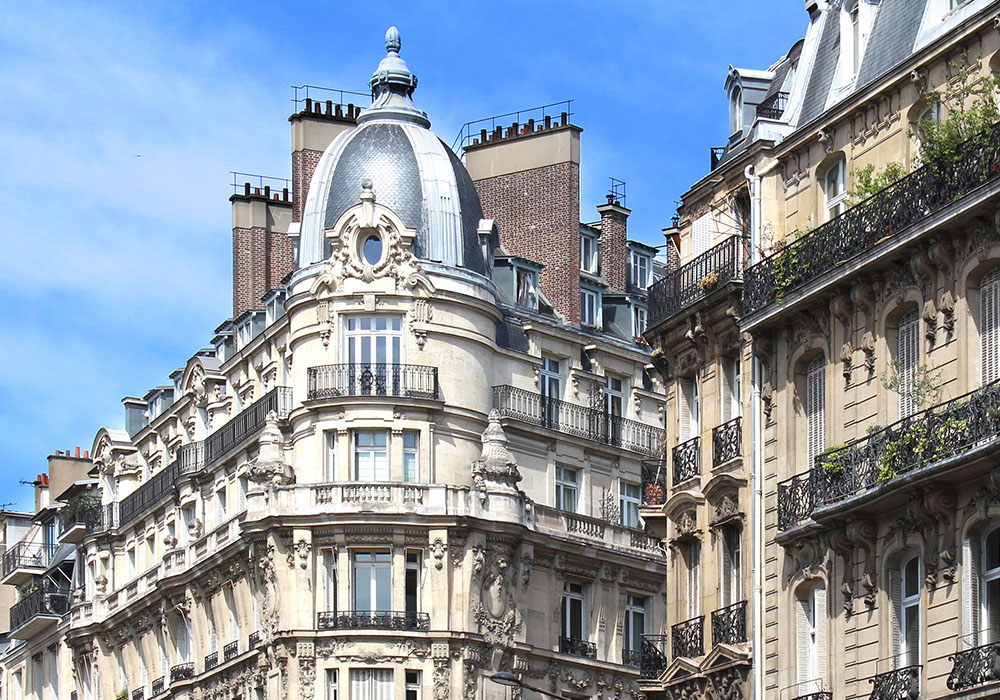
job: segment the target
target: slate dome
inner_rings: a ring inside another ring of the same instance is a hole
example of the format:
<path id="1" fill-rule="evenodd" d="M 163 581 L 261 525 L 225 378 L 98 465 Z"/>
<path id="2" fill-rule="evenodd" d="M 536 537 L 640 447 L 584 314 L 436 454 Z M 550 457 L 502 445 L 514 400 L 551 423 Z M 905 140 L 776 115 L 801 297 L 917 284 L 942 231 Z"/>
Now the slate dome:
<path id="1" fill-rule="evenodd" d="M 327 258 L 325 230 L 333 226 L 343 213 L 358 203 L 364 178 L 372 181 L 376 202 L 393 210 L 406 225 L 417 232 L 413 247 L 416 258 L 463 268 L 483 274 L 487 272 L 478 236 L 478 227 L 482 214 L 480 200 L 465 166 L 449 147 L 430 131 L 426 114 L 415 106 L 410 98 L 418 82 L 398 53 L 401 45 L 398 31 L 392 26 L 386 34 L 387 56 L 383 58 L 370 81 L 373 93 L 373 103 L 359 115 L 357 126 L 339 134 L 326 149 L 316 167 L 305 205 L 301 230 L 298 267 L 304 267 Z"/>

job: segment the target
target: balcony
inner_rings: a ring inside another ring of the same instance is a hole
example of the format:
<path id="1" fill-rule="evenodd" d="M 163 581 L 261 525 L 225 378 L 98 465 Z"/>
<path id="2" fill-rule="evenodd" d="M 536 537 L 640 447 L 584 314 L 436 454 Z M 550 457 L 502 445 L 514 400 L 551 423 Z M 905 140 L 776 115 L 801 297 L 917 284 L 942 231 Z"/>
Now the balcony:
<path id="1" fill-rule="evenodd" d="M 778 485 L 779 528 L 786 529 L 810 517 L 823 507 L 877 490 L 908 473 L 970 452 L 1000 436 L 1000 382 L 994 382 L 958 398 L 930 408 L 845 445 L 830 449 L 816 457 L 816 462 L 811 471 L 791 478 Z"/>
<path id="2" fill-rule="evenodd" d="M 364 364 L 340 364 L 310 367 L 307 374 L 308 384 L 307 399 L 314 400 L 344 397 L 386 397 L 439 399 L 438 372 L 436 367 L 400 364 L 368 363 Z"/>
<path id="3" fill-rule="evenodd" d="M 273 411 L 279 419 L 287 417 L 292 408 L 292 389 L 288 387 L 275 387 L 208 437 L 205 442 L 205 456 L 206 464 L 212 464 L 250 437 L 256 434 L 264 427 L 268 414 Z"/>
<path id="4" fill-rule="evenodd" d="M 194 662 L 188 662 L 173 666 L 170 670 L 170 680 L 171 684 L 193 678 L 194 674 Z"/>
<path id="5" fill-rule="evenodd" d="M 954 165 L 944 166 L 930 164 L 912 172 L 888 187 L 803 236 L 746 270 L 743 297 L 745 318 L 773 304 L 782 304 L 790 294 L 869 251 L 876 252 L 899 238 L 905 230 L 984 185 L 994 183 L 1000 176 L 1000 129 L 994 128 L 974 136 L 961 145 Z"/>
<path id="6" fill-rule="evenodd" d="M 45 629 L 58 623 L 64 614 L 68 613 L 70 593 L 68 589 L 62 589 L 49 585 L 42 585 L 15 604 L 10 607 L 10 636 L 19 639 L 28 639 Z"/>
<path id="7" fill-rule="evenodd" d="M 598 518 L 538 504 L 535 508 L 535 523 L 538 531 L 564 538 L 568 535 L 613 549 L 624 550 L 638 550 L 642 555 L 659 554 L 658 541 L 639 529 L 627 527 Z"/>
<path id="8" fill-rule="evenodd" d="M 718 467 L 741 456 L 742 440 L 741 418 L 737 417 L 713 429 L 713 467 Z"/>
<path id="9" fill-rule="evenodd" d="M 869 680 L 873 687 L 869 700 L 916 700 L 919 696 L 920 665 L 913 665 L 880 673 Z"/>
<path id="10" fill-rule="evenodd" d="M 746 643 L 747 639 L 746 611 L 747 601 L 741 601 L 737 603 L 715 611 L 711 615 L 712 634 L 713 646 L 717 646 L 722 644 L 731 645 Z"/>
<path id="11" fill-rule="evenodd" d="M 676 624 L 671 629 L 671 644 L 674 658 L 695 658 L 704 655 L 703 638 L 703 629 L 704 615 Z"/>
<path id="12" fill-rule="evenodd" d="M 260 634 L 257 630 L 248 636 L 248 649 L 254 649 L 260 642 Z"/>
<path id="13" fill-rule="evenodd" d="M 494 398 L 493 404 L 503 417 L 616 447 L 653 456 L 660 450 L 663 438 L 663 429 L 609 414 L 602 410 L 573 404 L 507 385 L 493 386 Z"/>
<path id="14" fill-rule="evenodd" d="M 18 542 L 2 556 L 2 578 L 0 578 L 0 584 L 13 585 L 21 585 L 30 581 L 34 577 L 44 574 L 55 551 L 55 545 L 38 543 Z"/>
<path id="15" fill-rule="evenodd" d="M 814 680 L 803 681 L 785 688 L 780 692 L 780 700 L 833 700 L 833 692 L 827 691 L 825 681 L 821 679 L 812 679 Z"/>
<path id="16" fill-rule="evenodd" d="M 949 659 L 953 661 L 953 667 L 947 681 L 947 687 L 954 692 L 980 686 L 989 683 L 1000 681 L 1000 643 L 995 642 L 976 646 L 979 634 L 972 634 L 959 639 L 959 650 Z"/>
<path id="17" fill-rule="evenodd" d="M 666 502 L 666 481 L 667 467 L 666 460 L 642 460 L 641 465 L 641 506 L 646 507 L 660 507 Z"/>
<path id="18" fill-rule="evenodd" d="M 669 273 L 649 287 L 649 317 L 648 328 L 651 329 L 708 296 L 734 282 L 742 282 L 745 259 L 744 240 L 738 236 L 730 237 L 696 257 L 688 263 Z"/>
<path id="19" fill-rule="evenodd" d="M 160 694 L 164 692 L 165 688 L 165 677 L 159 677 L 152 682 L 151 687 L 151 696 L 155 696 Z"/>
<path id="20" fill-rule="evenodd" d="M 204 669 L 206 672 L 213 669 L 218 665 L 219 661 L 219 656 L 218 652 L 212 652 L 204 657 Z"/>
<path id="21" fill-rule="evenodd" d="M 318 613 L 317 629 L 324 630 L 366 629 L 387 630 L 429 630 L 429 614 L 424 613 L 389 611 L 325 611 Z"/>
<path id="22" fill-rule="evenodd" d="M 683 482 L 700 476 L 700 437 L 695 437 L 675 446 L 672 451 L 673 475 L 673 487 L 675 488 Z"/>
<path id="23" fill-rule="evenodd" d="M 666 635 L 642 635 L 642 647 L 639 667 L 641 679 L 655 679 L 660 677 L 667 667 L 668 663 L 667 646 L 670 638 Z"/>
<path id="24" fill-rule="evenodd" d="M 622 664 L 626 666 L 637 668 L 641 668 L 642 660 L 642 650 L 635 650 L 624 648 L 622 652 Z"/>
<path id="25" fill-rule="evenodd" d="M 224 662 L 227 662 L 234 658 L 238 655 L 239 651 L 239 646 L 238 641 L 234 641 L 224 646 L 223 651 L 223 658 Z"/>
<path id="26" fill-rule="evenodd" d="M 143 700 L 144 696 L 144 690 L 141 688 L 132 691 L 131 696 L 131 700 Z"/>
<path id="27" fill-rule="evenodd" d="M 596 644 L 580 639 L 569 637 L 559 636 L 559 649 L 560 653 L 572 655 L 596 660 L 597 650 Z"/>
<path id="28" fill-rule="evenodd" d="M 100 530 L 102 523 L 102 511 L 99 496 L 88 495 L 73 499 L 59 511 L 60 531 L 58 542 L 75 544 L 80 542 L 86 535 Z"/>
<path id="29" fill-rule="evenodd" d="M 756 117 L 777 120 L 781 119 L 783 113 L 786 107 L 789 93 L 785 92 L 776 92 L 756 106 Z"/>

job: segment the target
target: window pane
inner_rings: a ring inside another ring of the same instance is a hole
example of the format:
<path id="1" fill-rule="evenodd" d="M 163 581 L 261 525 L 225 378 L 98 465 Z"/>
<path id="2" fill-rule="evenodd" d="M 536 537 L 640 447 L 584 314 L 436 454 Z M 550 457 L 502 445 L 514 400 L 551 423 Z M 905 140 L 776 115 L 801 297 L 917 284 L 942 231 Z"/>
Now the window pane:
<path id="1" fill-rule="evenodd" d="M 1000 529 L 995 529 L 986 537 L 986 550 L 984 560 L 985 565 L 984 572 L 996 569 L 1000 566 Z"/>
<path id="2" fill-rule="evenodd" d="M 919 583 L 918 579 L 919 571 L 919 563 L 918 559 L 914 557 L 907 562 L 904 577 L 904 588 L 903 595 L 908 598 L 919 594 Z"/>
<path id="3" fill-rule="evenodd" d="M 354 609 L 358 611 L 371 611 L 371 569 L 366 566 L 356 566 L 354 574 L 354 599 L 355 597 Z"/>

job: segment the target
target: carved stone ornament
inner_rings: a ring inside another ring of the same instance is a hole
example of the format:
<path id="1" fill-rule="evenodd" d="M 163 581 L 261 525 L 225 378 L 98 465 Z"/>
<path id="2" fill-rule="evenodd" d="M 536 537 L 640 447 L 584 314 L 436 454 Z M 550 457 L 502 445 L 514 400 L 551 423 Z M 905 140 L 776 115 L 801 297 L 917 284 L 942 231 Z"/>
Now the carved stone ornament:
<path id="1" fill-rule="evenodd" d="M 492 488 L 519 491 L 517 484 L 522 478 L 518 470 L 516 462 L 507 448 L 508 439 L 501 425 L 499 411 L 492 409 L 489 415 L 487 428 L 482 435 L 483 446 L 480 458 L 474 462 L 472 467 L 473 481 L 481 502 L 485 503 L 488 490 Z"/>
<path id="2" fill-rule="evenodd" d="M 247 466 L 247 478 L 261 490 L 272 491 L 275 486 L 295 483 L 294 469 L 284 461 L 282 445 L 283 441 L 281 432 L 277 422 L 277 414 L 272 411 L 267 414 L 265 425 L 260 434 L 258 456 L 249 462 Z"/>
<path id="3" fill-rule="evenodd" d="M 840 357 L 842 365 L 842 371 L 845 381 L 845 389 L 850 388 L 853 366 L 853 356 L 854 350 L 852 342 L 848 341 L 842 345 Z"/>
<path id="4" fill-rule="evenodd" d="M 734 493 L 724 493 L 716 504 L 714 518 L 712 524 L 718 526 L 737 518 L 741 517 L 738 501 L 738 496 Z"/>
<path id="5" fill-rule="evenodd" d="M 427 330 L 426 325 L 430 323 L 433 314 L 433 310 L 429 302 L 423 299 L 418 299 L 413 304 L 410 311 L 410 328 L 416 342 L 418 349 L 423 350 L 427 337 Z"/>
<path id="6" fill-rule="evenodd" d="M 765 423 L 770 424 L 771 422 L 774 406 L 774 389 L 772 384 L 769 380 L 764 383 L 761 391 L 761 395 L 764 415 L 765 419 Z"/>
<path id="7" fill-rule="evenodd" d="M 743 675 L 738 667 L 731 666 L 721 670 L 707 673 L 706 695 L 721 700 L 742 700 L 747 696 L 745 688 Z"/>
<path id="8" fill-rule="evenodd" d="M 509 580 L 510 573 L 509 558 L 505 553 L 498 553 L 494 559 L 489 571 L 483 577 L 480 592 L 480 602 L 474 607 L 474 617 L 487 644 L 493 646 L 510 646 L 520 632 L 522 623 L 521 615 L 515 605 L 512 589 Z"/>
<path id="9" fill-rule="evenodd" d="M 874 336 L 871 331 L 866 331 L 862 339 L 861 349 L 865 357 L 865 367 L 870 376 L 874 374 L 876 366 L 876 345 Z"/>
<path id="10" fill-rule="evenodd" d="M 429 547 L 433 559 L 435 569 L 442 570 L 444 565 L 444 560 L 447 549 L 447 547 L 441 539 L 442 538 L 435 538 Z"/>
<path id="11" fill-rule="evenodd" d="M 680 512 L 675 518 L 675 535 L 674 539 L 683 539 L 697 536 L 698 531 L 696 518 L 694 510 L 689 509 Z"/>

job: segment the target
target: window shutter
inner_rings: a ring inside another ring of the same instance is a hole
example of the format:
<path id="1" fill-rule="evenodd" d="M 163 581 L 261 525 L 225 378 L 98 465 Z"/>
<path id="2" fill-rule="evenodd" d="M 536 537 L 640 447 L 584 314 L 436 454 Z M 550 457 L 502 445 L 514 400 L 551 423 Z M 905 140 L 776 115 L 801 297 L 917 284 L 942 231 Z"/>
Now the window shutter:
<path id="1" fill-rule="evenodd" d="M 825 683 L 827 672 L 827 628 L 829 616 L 827 609 L 826 588 L 821 586 L 814 589 L 813 593 L 814 599 L 814 617 L 816 644 L 815 657 L 816 678 Z"/>
<path id="2" fill-rule="evenodd" d="M 733 564 L 730 549 L 728 545 L 728 532 L 724 529 L 719 540 L 721 547 L 721 589 L 722 605 L 727 606 L 733 603 L 732 588 L 731 584 L 732 578 L 732 570 Z"/>
<path id="3" fill-rule="evenodd" d="M 901 640 L 902 599 L 901 584 L 901 571 L 898 567 L 890 570 L 889 575 L 889 596 L 891 605 L 890 618 L 890 638 L 894 669 L 903 653 Z"/>
<path id="4" fill-rule="evenodd" d="M 966 538 L 963 543 L 962 578 L 962 586 L 964 593 L 962 597 L 963 613 L 963 632 L 969 641 L 968 648 L 978 646 L 979 642 L 981 599 L 980 595 L 979 542 L 971 538 Z"/>
<path id="5" fill-rule="evenodd" d="M 980 306 L 981 384 L 987 384 L 1000 378 L 1000 267 L 996 267 L 983 276 L 980 288 Z"/>
<path id="6" fill-rule="evenodd" d="M 811 362 L 807 371 L 806 394 L 806 407 L 807 429 L 806 441 L 808 468 L 812 468 L 816 456 L 823 451 L 825 444 L 825 385 L 824 381 L 825 363 L 824 357 L 820 356 Z"/>
<path id="7" fill-rule="evenodd" d="M 694 398 L 694 381 L 689 378 L 679 378 L 679 384 L 680 394 L 678 403 L 679 413 L 679 433 L 680 443 L 692 438 L 692 409 Z"/>
<path id="8" fill-rule="evenodd" d="M 810 634 L 811 601 L 807 598 L 796 599 L 796 631 L 797 641 L 796 648 L 797 658 L 796 662 L 797 680 L 800 684 L 810 680 L 809 656 L 811 651 Z M 804 690 L 800 688 L 800 693 Z"/>
<path id="9" fill-rule="evenodd" d="M 916 412 L 920 407 L 916 405 L 916 399 L 913 384 L 919 362 L 919 348 L 918 339 L 919 313 L 915 310 L 901 317 L 898 327 L 897 340 L 897 358 L 900 382 L 899 395 L 899 417 L 904 418 Z"/>
<path id="10" fill-rule="evenodd" d="M 692 227 L 692 256 L 697 256 L 706 251 L 711 247 L 712 237 L 712 220 L 711 213 L 706 213 L 695 220 Z"/>

